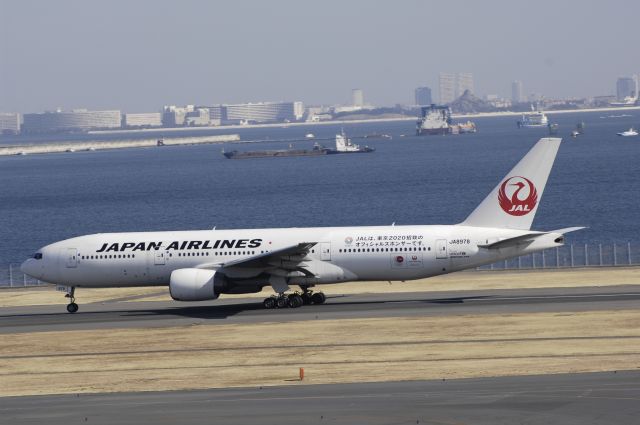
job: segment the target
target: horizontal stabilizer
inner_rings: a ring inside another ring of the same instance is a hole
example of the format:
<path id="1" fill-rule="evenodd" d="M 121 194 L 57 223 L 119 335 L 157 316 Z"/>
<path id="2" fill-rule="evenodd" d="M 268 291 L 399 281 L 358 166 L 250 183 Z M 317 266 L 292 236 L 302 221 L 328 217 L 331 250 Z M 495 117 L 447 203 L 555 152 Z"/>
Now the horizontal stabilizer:
<path id="1" fill-rule="evenodd" d="M 488 249 L 496 249 L 503 248 L 520 244 L 524 243 L 528 241 L 533 241 L 537 237 L 547 233 L 538 232 L 534 233 L 529 233 L 510 238 L 503 239 L 483 244 L 479 244 L 478 247 Z"/>
<path id="2" fill-rule="evenodd" d="M 586 227 L 568 227 L 570 228 L 566 228 L 549 231 L 548 233 L 555 233 L 564 234 L 580 230 L 588 228 Z"/>

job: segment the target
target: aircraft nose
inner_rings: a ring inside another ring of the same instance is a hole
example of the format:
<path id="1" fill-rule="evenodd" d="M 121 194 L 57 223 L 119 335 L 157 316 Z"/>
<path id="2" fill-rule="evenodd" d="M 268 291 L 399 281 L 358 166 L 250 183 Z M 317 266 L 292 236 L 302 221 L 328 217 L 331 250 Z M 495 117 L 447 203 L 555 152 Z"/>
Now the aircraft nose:
<path id="1" fill-rule="evenodd" d="M 20 269 L 23 273 L 34 277 L 36 270 L 35 261 L 37 261 L 32 258 L 29 258 L 21 264 Z"/>

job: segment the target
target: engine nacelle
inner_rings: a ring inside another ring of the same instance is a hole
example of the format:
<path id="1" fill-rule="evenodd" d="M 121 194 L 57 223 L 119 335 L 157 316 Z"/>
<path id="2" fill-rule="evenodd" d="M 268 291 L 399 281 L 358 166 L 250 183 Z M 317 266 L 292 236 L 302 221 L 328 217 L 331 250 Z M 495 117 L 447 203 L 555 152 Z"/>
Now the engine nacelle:
<path id="1" fill-rule="evenodd" d="M 181 301 L 200 301 L 217 299 L 226 286 L 226 282 L 225 277 L 214 270 L 199 269 L 191 268 L 173 270 L 171 274 L 169 287 L 171 296 L 174 300 Z"/>

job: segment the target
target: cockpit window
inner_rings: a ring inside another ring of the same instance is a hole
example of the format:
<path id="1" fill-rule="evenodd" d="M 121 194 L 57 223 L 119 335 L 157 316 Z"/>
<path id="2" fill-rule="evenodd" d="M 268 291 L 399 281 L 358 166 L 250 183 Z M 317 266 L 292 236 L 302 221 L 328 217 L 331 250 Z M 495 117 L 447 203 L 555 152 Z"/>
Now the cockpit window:
<path id="1" fill-rule="evenodd" d="M 33 257 L 34 259 L 39 260 L 43 258 L 43 257 L 42 253 L 38 252 L 39 253 L 35 253 Z"/>

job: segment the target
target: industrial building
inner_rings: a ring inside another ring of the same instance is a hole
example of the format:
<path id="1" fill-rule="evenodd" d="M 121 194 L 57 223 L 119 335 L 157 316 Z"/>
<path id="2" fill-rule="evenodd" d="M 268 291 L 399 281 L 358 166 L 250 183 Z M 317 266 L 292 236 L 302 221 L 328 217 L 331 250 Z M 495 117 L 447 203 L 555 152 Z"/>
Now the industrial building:
<path id="1" fill-rule="evenodd" d="M 22 131 L 26 133 L 37 133 L 70 132 L 85 131 L 99 129 L 112 129 L 121 127 L 121 112 L 118 110 L 96 111 L 89 111 L 85 109 L 77 109 L 70 112 L 64 112 L 60 110 L 54 112 L 36 113 L 24 114 L 24 121 L 22 127 Z"/>
<path id="2" fill-rule="evenodd" d="M 20 115 L 17 113 L 0 113 L 0 134 L 18 134 L 20 131 Z"/>

